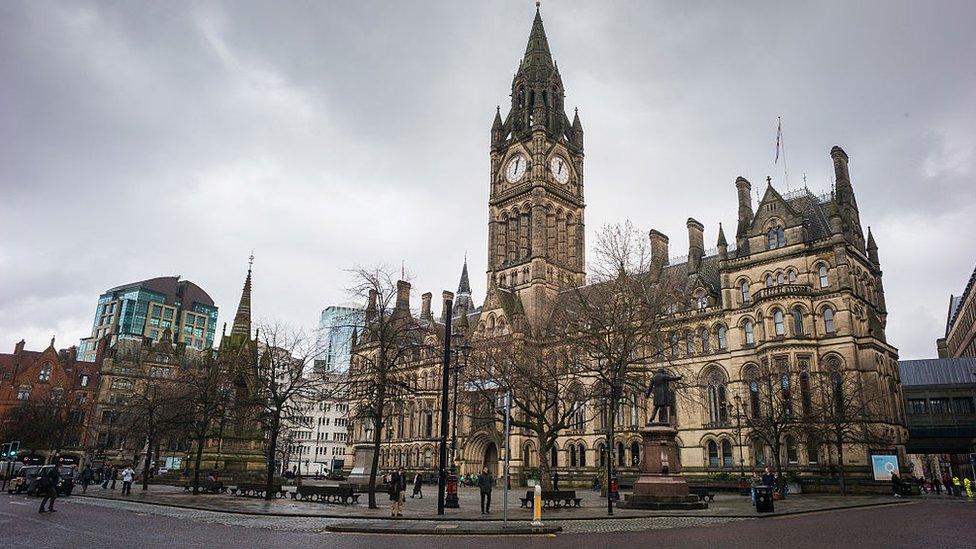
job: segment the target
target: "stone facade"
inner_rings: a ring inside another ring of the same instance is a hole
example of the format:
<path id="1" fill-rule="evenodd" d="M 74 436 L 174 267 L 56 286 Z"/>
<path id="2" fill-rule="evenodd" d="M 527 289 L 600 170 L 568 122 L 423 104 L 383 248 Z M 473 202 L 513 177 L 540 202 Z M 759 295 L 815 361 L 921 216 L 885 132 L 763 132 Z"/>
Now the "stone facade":
<path id="1" fill-rule="evenodd" d="M 976 284 L 976 270 L 974 270 L 961 296 L 950 296 L 945 336 L 937 340 L 938 357 L 943 358 L 976 357 L 976 292 L 974 288 Z"/>
<path id="2" fill-rule="evenodd" d="M 667 235 L 650 230 L 651 263 L 686 282 L 685 297 L 667 311 L 671 352 L 662 365 L 702 388 L 705 399 L 677 398 L 677 428 L 684 473 L 692 476 L 751 469 L 772 461 L 768 451 L 735 425 L 734 395 L 748 402 L 751 378 L 762 364 L 784 364 L 803 375 L 833 368 L 855 373 L 865 393 L 880 398 L 873 411 L 888 439 L 880 449 L 863 445 L 844 449 L 851 473 L 868 475 L 871 451 L 896 452 L 903 457 L 907 437 L 895 348 L 885 339 L 886 310 L 878 248 L 869 229 L 865 239 L 849 173 L 847 154 L 838 146 L 830 151 L 836 181 L 833 190 L 818 196 L 805 189 L 782 195 L 768 181 L 762 197 L 753 209 L 751 183 L 740 176 L 734 183 L 739 218 L 732 244 L 719 225 L 716 251 L 705 251 L 704 224 L 689 218 L 687 257 L 671 260 Z M 504 120 L 498 111 L 491 129 L 488 263 L 488 293 L 482 307 L 462 315 L 463 329 L 473 340 L 531 333 L 546 325 L 562 287 L 585 284 L 583 173 L 583 129 L 577 112 L 571 123 L 563 110 L 564 88 L 537 11 L 525 55 L 513 78 L 511 108 Z M 580 403 L 578 418 L 559 440 L 550 458 L 565 479 L 589 483 L 611 458 L 621 475 L 635 477 L 642 452 L 640 430 L 646 423 L 650 405 L 642 395 L 630 394 L 616 414 L 619 431 L 608 452 L 603 433 L 606 418 L 596 402 Z M 437 353 L 420 352 L 410 373 L 417 392 L 384 435 L 379 466 L 436 470 L 440 358 Z M 461 408 L 457 458 L 461 473 L 474 473 L 486 465 L 497 472 L 501 446 L 500 425 L 473 421 L 474 414 Z M 795 438 L 785 440 L 783 463 L 800 475 L 824 473 L 834 457 L 826 446 Z M 513 476 L 519 477 L 539 465 L 534 440 L 518 430 L 511 436 Z M 444 329 L 430 317 L 428 293 L 419 324 L 435 344 Z M 350 431 L 353 444 L 366 441 L 365 425 L 357 422 Z"/>

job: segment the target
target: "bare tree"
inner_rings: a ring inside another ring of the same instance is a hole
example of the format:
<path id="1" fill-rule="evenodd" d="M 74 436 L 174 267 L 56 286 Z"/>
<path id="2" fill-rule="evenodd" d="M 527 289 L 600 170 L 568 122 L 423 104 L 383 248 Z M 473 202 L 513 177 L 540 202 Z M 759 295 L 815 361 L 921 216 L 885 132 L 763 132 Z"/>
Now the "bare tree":
<path id="1" fill-rule="evenodd" d="M 746 412 L 743 417 L 745 425 L 753 438 L 760 441 L 771 450 L 777 477 L 783 479 L 783 451 L 787 438 L 801 433 L 814 427 L 814 414 L 808 374 L 784 357 L 771 360 L 763 359 L 758 367 L 752 367 L 744 373 L 748 394 L 748 403 Z"/>
<path id="2" fill-rule="evenodd" d="M 587 358 L 585 369 L 597 397 L 603 404 L 606 415 L 606 442 L 608 450 L 612 448 L 616 429 L 615 413 L 627 393 L 639 393 L 646 386 L 650 367 L 666 360 L 665 312 L 667 307 L 683 289 L 677 279 L 664 270 L 661 258 L 652 258 L 645 237 L 629 221 L 622 225 L 605 226 L 597 235 L 589 285 L 564 291 L 565 305 L 556 308 L 558 323 L 579 355 Z M 612 460 L 608 459 L 608 486 L 612 469 Z M 608 512 L 612 512 L 612 504 L 608 498 Z"/>
<path id="3" fill-rule="evenodd" d="M 824 440 L 833 446 L 837 461 L 839 486 L 843 495 L 847 494 L 844 445 L 861 445 L 884 444 L 891 439 L 885 435 L 880 425 L 884 400 L 879 393 L 865 391 L 859 371 L 842 369 L 839 360 L 828 358 L 824 369 L 816 373 L 814 380 L 816 396 L 813 407 L 814 426 L 809 431 L 809 436 L 814 437 L 814 441 Z"/>
<path id="4" fill-rule="evenodd" d="M 318 396 L 316 383 L 309 375 L 315 359 L 319 354 L 315 338 L 309 336 L 300 330 L 293 330 L 278 324 L 264 325 L 258 332 L 259 358 L 252 385 L 257 399 L 264 404 L 256 419 L 264 429 L 266 437 L 266 455 L 268 463 L 266 474 L 266 499 L 273 499 L 272 487 L 274 482 L 275 462 L 280 436 L 287 426 L 300 423 L 305 415 L 302 405 Z"/>
<path id="5" fill-rule="evenodd" d="M 388 415 L 392 413 L 396 399 L 416 389 L 408 384 L 409 377 L 402 374 L 419 354 L 423 345 L 423 330 L 414 320 L 409 310 L 408 300 L 409 286 L 405 281 L 396 281 L 394 272 L 382 267 L 356 269 L 352 273 L 355 279 L 349 293 L 359 300 L 367 302 L 366 316 L 362 332 L 353 346 L 350 370 L 350 395 L 357 404 L 350 412 L 351 417 L 368 425 L 373 449 L 369 480 L 369 508 L 377 508 L 375 493 L 382 433 Z"/>
<path id="6" fill-rule="evenodd" d="M 184 414 L 182 393 L 171 379 L 150 378 L 135 392 L 126 399 L 120 418 L 130 435 L 145 440 L 146 447 L 143 470 L 142 489 L 147 491 L 152 463 L 152 458 L 154 450 L 162 438 L 170 434 L 183 423 Z"/>
<path id="7" fill-rule="evenodd" d="M 207 353 L 198 360 L 185 360 L 181 368 L 179 388 L 183 405 L 182 425 L 194 444 L 194 459 L 193 494 L 199 494 L 200 474 L 203 452 L 208 440 L 216 435 L 225 415 L 229 412 L 233 395 L 231 373 L 222 366 L 212 353 Z"/>
<path id="8" fill-rule="evenodd" d="M 512 411 L 509 424 L 512 428 L 525 430 L 532 434 L 538 448 L 540 481 L 545 490 L 551 489 L 551 476 L 552 466 L 550 453 L 559 435 L 569 427 L 574 415 L 580 411 L 579 407 L 587 398 L 584 385 L 574 379 L 574 368 L 578 363 L 568 354 L 569 347 L 556 341 L 544 341 L 529 339 L 520 331 L 513 334 L 478 341 L 471 371 L 465 373 L 468 386 L 476 389 L 470 393 L 482 401 L 473 403 L 471 420 L 475 424 L 485 421 L 495 422 L 501 416 L 504 420 L 504 412 L 495 405 L 499 393 L 509 391 Z"/>
<path id="9" fill-rule="evenodd" d="M 62 449 L 79 446 L 88 426 L 85 421 L 89 416 L 94 404 L 86 399 L 82 400 L 76 397 L 84 392 L 70 389 L 66 391 L 53 391 L 44 397 L 27 400 L 10 410 L 4 419 L 2 431 L 5 440 L 20 440 L 22 450 L 48 450 L 50 459 L 59 454 Z"/>

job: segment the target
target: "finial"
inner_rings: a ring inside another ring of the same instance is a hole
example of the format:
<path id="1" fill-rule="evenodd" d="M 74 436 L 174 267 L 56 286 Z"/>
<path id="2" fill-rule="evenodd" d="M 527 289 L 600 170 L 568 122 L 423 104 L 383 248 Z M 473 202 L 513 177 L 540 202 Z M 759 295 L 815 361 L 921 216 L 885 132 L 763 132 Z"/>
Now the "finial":
<path id="1" fill-rule="evenodd" d="M 767 176 L 766 181 L 767 181 L 767 185 L 771 186 L 771 176 Z"/>
<path id="2" fill-rule="evenodd" d="M 249 257 L 249 271 L 250 271 L 253 264 L 253 262 L 255 258 L 253 250 L 252 250 Z"/>
<path id="3" fill-rule="evenodd" d="M 540 10 L 541 5 L 541 1 L 539 0 L 537 0 L 535 3 L 538 12 L 539 8 Z"/>

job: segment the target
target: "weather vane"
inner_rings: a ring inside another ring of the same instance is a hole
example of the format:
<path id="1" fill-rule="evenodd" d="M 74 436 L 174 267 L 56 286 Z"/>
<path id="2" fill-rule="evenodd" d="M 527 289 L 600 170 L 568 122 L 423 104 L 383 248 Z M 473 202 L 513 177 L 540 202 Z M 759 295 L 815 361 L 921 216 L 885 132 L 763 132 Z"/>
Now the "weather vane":
<path id="1" fill-rule="evenodd" d="M 249 271 L 251 267 L 252 267 L 255 256 L 254 257 L 253 249 L 249 257 Z"/>

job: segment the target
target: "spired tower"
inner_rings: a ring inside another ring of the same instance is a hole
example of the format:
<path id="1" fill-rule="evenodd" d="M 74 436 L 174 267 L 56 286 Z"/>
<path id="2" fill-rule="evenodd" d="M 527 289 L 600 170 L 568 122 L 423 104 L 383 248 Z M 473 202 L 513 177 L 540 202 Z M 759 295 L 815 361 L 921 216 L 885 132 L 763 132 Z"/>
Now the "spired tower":
<path id="1" fill-rule="evenodd" d="M 513 78 L 510 109 L 504 121 L 498 108 L 491 131 L 491 178 L 489 208 L 488 286 L 515 293 L 522 304 L 529 325 L 538 328 L 547 316 L 547 307 L 561 286 L 583 284 L 585 278 L 584 261 L 583 130 L 577 111 L 571 122 L 564 111 L 564 87 L 558 68 L 552 57 L 538 6 L 526 49 Z"/>

